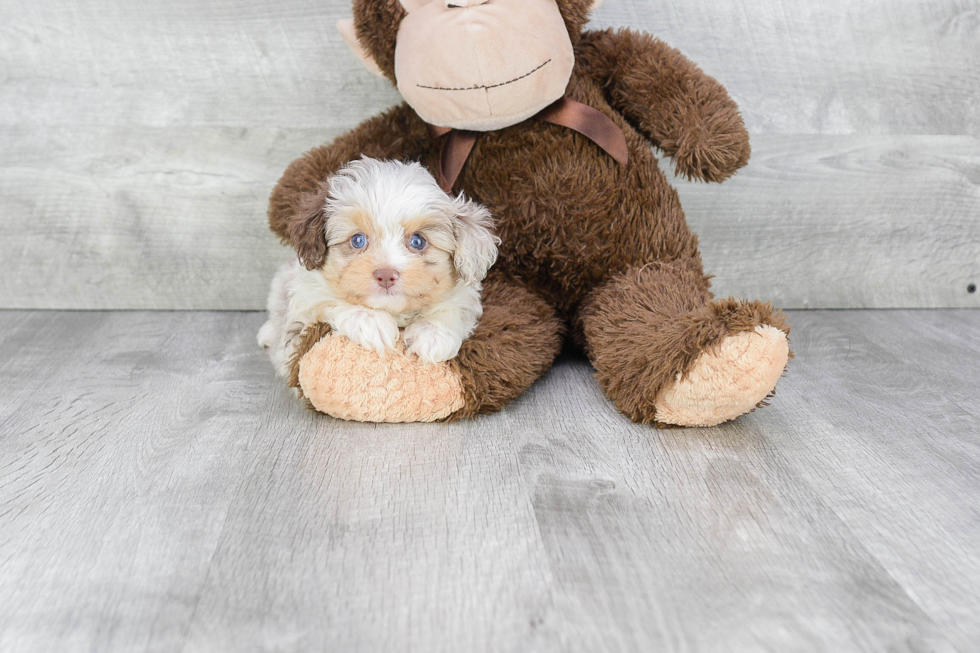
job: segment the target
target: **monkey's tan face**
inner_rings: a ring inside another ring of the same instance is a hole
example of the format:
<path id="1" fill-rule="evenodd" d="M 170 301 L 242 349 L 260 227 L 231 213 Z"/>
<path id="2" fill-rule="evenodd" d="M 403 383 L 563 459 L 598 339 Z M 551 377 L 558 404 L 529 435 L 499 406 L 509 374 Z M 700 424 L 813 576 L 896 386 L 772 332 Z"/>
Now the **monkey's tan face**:
<path id="1" fill-rule="evenodd" d="M 401 94 L 424 121 L 438 126 L 483 131 L 499 129 L 527 119 L 563 96 L 574 65 L 574 55 L 565 24 L 555 0 L 402 0 L 409 13 L 400 23 L 395 50 L 395 74 Z"/>

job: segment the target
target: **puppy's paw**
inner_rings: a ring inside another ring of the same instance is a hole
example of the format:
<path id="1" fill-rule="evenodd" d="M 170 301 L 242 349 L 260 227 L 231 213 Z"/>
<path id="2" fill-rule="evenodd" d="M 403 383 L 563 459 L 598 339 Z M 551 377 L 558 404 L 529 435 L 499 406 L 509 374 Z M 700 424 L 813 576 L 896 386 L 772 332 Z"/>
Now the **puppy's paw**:
<path id="1" fill-rule="evenodd" d="M 396 320 L 390 315 L 383 312 L 365 308 L 352 310 L 337 319 L 335 326 L 338 333 L 345 336 L 354 342 L 368 349 L 372 349 L 383 355 L 385 350 L 394 348 L 399 336 L 399 330 Z"/>
<path id="2" fill-rule="evenodd" d="M 456 356 L 462 343 L 462 338 L 447 328 L 424 321 L 419 321 L 411 324 L 405 329 L 404 338 L 408 353 L 416 354 L 421 361 L 428 363 L 437 363 L 449 360 Z"/>
<path id="3" fill-rule="evenodd" d="M 270 319 L 259 330 L 257 337 L 257 341 L 260 347 L 264 349 L 269 349 L 275 345 L 279 339 L 276 327 L 272 320 Z"/>

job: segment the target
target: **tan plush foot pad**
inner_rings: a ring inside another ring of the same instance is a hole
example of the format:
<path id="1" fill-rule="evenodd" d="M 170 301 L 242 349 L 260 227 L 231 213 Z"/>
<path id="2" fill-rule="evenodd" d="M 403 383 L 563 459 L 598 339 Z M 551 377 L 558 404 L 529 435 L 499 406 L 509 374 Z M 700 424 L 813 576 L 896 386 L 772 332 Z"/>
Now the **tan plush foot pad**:
<path id="1" fill-rule="evenodd" d="M 656 420 L 666 424 L 681 426 L 714 426 L 751 411 L 772 392 L 787 363 L 789 353 L 788 342 L 784 332 L 772 326 L 757 326 L 754 331 L 744 331 L 727 337 L 716 347 L 701 354 L 690 373 L 677 381 L 661 393 L 656 403 Z"/>
<path id="2" fill-rule="evenodd" d="M 371 422 L 427 422 L 443 419 L 463 407 L 464 401 L 460 379 L 448 363 L 425 365 L 414 356 L 405 353 L 403 344 L 399 342 L 397 351 L 388 351 L 383 357 L 352 342 L 345 337 L 327 334 L 302 358 L 299 368 L 299 380 L 303 393 L 316 410 L 341 419 Z"/>

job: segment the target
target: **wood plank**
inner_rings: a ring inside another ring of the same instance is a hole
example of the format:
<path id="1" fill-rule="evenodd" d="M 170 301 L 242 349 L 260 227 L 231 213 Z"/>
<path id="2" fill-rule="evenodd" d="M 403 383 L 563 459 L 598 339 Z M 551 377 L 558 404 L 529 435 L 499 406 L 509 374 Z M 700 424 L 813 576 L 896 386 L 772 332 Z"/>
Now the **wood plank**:
<path id="1" fill-rule="evenodd" d="M 0 651 L 80 650 L 175 650 L 190 620 L 224 522 L 230 497 L 236 492 L 254 435 L 269 423 L 277 423 L 296 406 L 282 394 L 262 392 L 260 379 L 267 379 L 267 366 L 252 354 L 255 315 L 167 313 L 2 313 L 0 320 L 0 456 Z"/>
<path id="2" fill-rule="evenodd" d="M 658 431 L 627 422 L 602 397 L 584 360 L 567 356 L 541 383 L 497 415 L 451 425 L 371 425 L 340 422 L 305 411 L 290 396 L 252 341 L 262 315 L 227 313 L 0 313 L 0 650 L 151 650 L 165 651 L 316 650 L 717 650 L 950 651 L 978 640 L 978 533 L 977 414 L 953 409 L 975 385 L 980 312 L 794 312 L 796 359 L 772 407 L 715 430 Z"/>
<path id="3" fill-rule="evenodd" d="M 0 253 L 6 272 L 0 279 L 0 306 L 35 308 L 172 308 L 261 309 L 276 267 L 290 256 L 268 230 L 265 215 L 268 194 L 284 167 L 310 145 L 333 136 L 318 130 L 290 130 L 239 128 L 68 128 L 2 129 L 0 139 L 7 146 L 0 167 Z"/>
<path id="4" fill-rule="evenodd" d="M 314 129 L 105 127 L 0 128 L 0 143 L 7 145 L 0 167 L 0 257 L 7 272 L 0 277 L 0 308 L 262 309 L 273 271 L 290 253 L 277 245 L 265 225 L 266 196 L 288 162 L 310 146 L 328 140 L 335 132 Z M 980 283 L 980 140 L 970 137 L 758 136 L 751 165 L 723 186 L 688 183 L 675 178 L 692 227 L 700 234 L 704 258 L 718 294 L 764 298 L 784 307 L 980 307 L 980 294 L 967 293 L 969 283 Z"/>
<path id="5" fill-rule="evenodd" d="M 980 284 L 980 140 L 970 137 L 884 137 L 799 135 L 780 137 L 755 136 L 753 158 L 748 166 L 720 187 L 676 182 L 691 226 L 699 233 L 706 270 L 715 274 L 714 291 L 721 296 L 759 297 L 789 308 L 827 308 L 980 307 L 980 294 L 967 292 L 970 284 Z"/>
<path id="6" fill-rule="evenodd" d="M 0 70 L 4 87 L 0 125 L 55 125 L 72 124 L 182 126 L 219 125 L 337 128 L 349 126 L 393 102 L 395 91 L 360 68 L 334 30 L 335 21 L 350 14 L 348 0 L 268 0 L 147 3 L 101 0 L 80 3 L 69 0 L 8 0 L 0 6 Z M 696 0 L 668 3 L 651 0 L 608 1 L 597 13 L 593 26 L 628 26 L 653 32 L 689 55 L 733 90 L 753 133 L 961 134 L 980 133 L 980 56 L 975 45 L 980 28 L 974 4 L 960 0 L 868 0 L 864 2 L 787 0 L 764 3 L 741 0 Z"/>
<path id="7" fill-rule="evenodd" d="M 978 134 L 980 126 L 980 50 L 976 46 L 980 30 L 980 18 L 974 2 L 958 0 L 865 0 L 861 2 L 788 0 L 753 2 L 745 0 L 695 0 L 665 3 L 654 0 L 617 0 L 604 3 L 592 23 L 597 26 L 625 26 L 650 31 L 680 50 L 725 84 L 738 102 L 752 134 L 851 134 L 884 135 Z"/>
<path id="8" fill-rule="evenodd" d="M 193 0 L 146 4 L 114 0 L 95 0 L 90 2 L 9 0 L 0 5 L 0 84 L 0 125 L 104 125 L 194 126 L 215 125 L 328 128 L 348 127 L 393 103 L 399 95 L 388 83 L 369 74 L 350 52 L 335 29 L 336 20 L 351 15 L 348 0 L 291 0 L 285 3 L 268 0 L 219 0 L 202 4 Z"/>
<path id="9" fill-rule="evenodd" d="M 833 513 L 962 651 L 973 650 L 980 641 L 980 590 L 980 509 L 976 489 L 980 483 L 980 404 L 977 399 L 980 376 L 976 363 L 980 350 L 980 311 L 887 312 L 794 312 L 794 344 L 799 354 L 790 371 L 792 381 L 776 398 L 780 411 L 765 411 L 743 425 L 751 437 L 765 437 Z"/>

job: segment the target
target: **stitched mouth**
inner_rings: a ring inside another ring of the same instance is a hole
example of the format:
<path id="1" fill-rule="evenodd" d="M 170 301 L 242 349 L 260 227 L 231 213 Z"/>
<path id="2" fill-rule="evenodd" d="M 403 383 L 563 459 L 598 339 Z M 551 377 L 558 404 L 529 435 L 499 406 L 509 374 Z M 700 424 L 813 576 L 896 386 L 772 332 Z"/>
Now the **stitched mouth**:
<path id="1" fill-rule="evenodd" d="M 519 76 L 507 81 L 489 85 L 477 85 L 466 87 L 446 87 L 417 84 L 417 87 L 435 90 L 452 91 L 462 91 L 488 89 L 499 87 L 516 82 L 533 74 L 541 69 L 553 60 L 549 59 L 531 70 Z"/>

